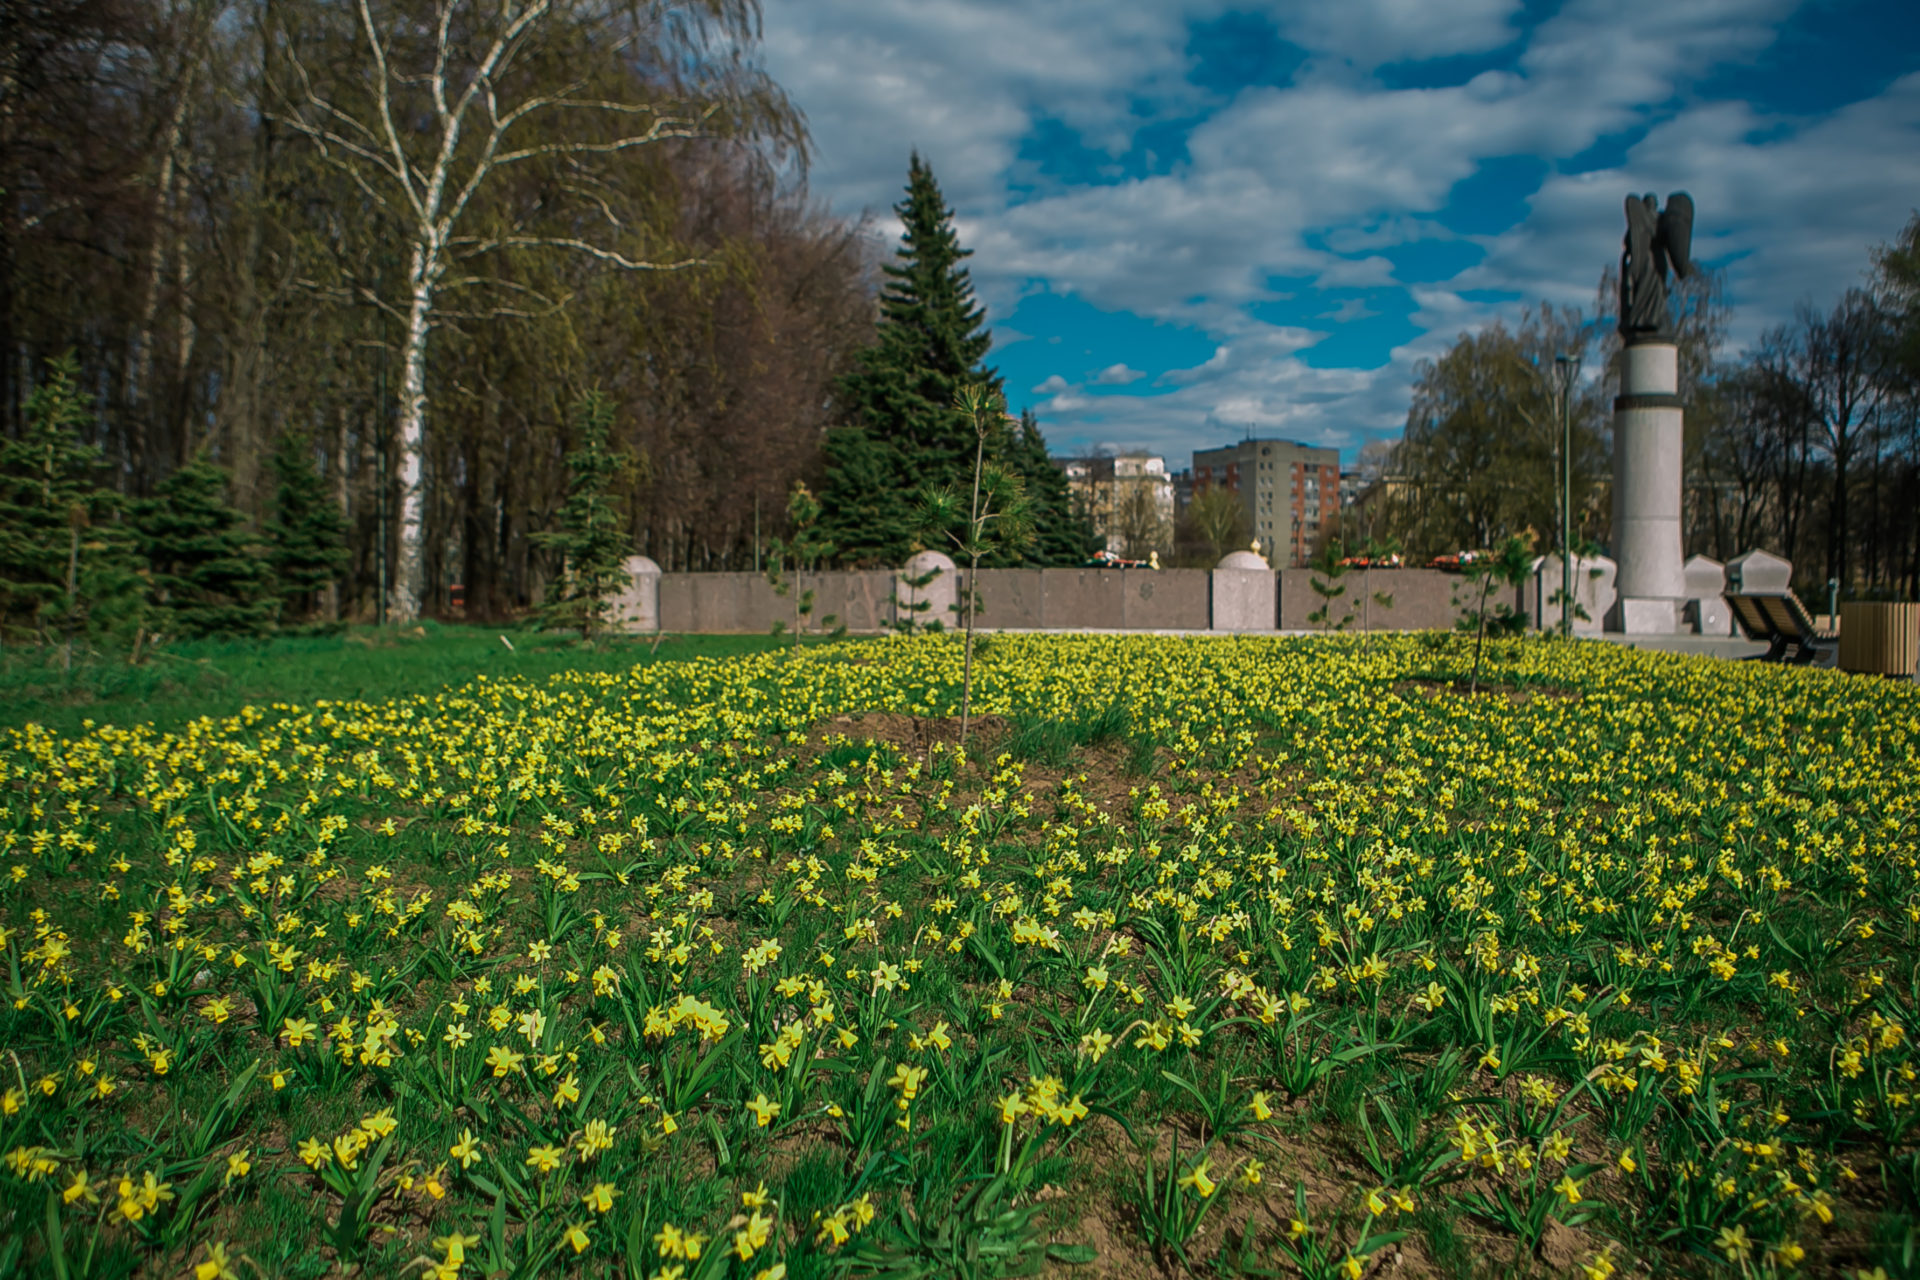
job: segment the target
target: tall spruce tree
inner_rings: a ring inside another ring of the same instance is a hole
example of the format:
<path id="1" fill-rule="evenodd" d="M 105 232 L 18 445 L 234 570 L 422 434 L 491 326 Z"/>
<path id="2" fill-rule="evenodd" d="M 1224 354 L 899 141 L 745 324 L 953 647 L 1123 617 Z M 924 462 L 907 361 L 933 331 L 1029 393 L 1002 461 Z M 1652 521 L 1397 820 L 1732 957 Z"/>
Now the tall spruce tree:
<path id="1" fill-rule="evenodd" d="M 966 269 L 959 264 L 973 251 L 961 248 L 933 173 L 915 152 L 911 157 L 906 199 L 894 207 L 906 229 L 896 265 L 887 265 L 877 340 L 838 383 L 844 420 L 826 439 L 827 476 L 821 492 L 823 533 L 849 561 L 898 565 L 913 553 L 918 517 L 915 495 L 925 488 L 962 487 L 971 475 L 976 437 L 968 417 L 953 406 L 960 387 L 978 383 L 998 395 L 1000 378 L 980 364 L 992 345 Z"/>
<path id="2" fill-rule="evenodd" d="M 272 514 L 267 530 L 271 548 L 270 557 L 285 620 L 310 620 L 319 610 L 325 593 L 339 578 L 348 564 L 347 527 L 344 515 L 322 483 L 306 441 L 289 431 L 278 440 L 273 460 L 276 482 Z"/>
<path id="3" fill-rule="evenodd" d="M 81 437 L 92 421 L 77 388 L 78 367 L 71 354 L 50 360 L 46 378 L 27 401 L 25 430 L 20 438 L 0 443 L 0 633 L 68 643 L 80 636 L 104 638 L 118 629 L 131 630 L 138 613 L 140 587 L 130 540 L 118 522 L 118 496 L 97 482 L 105 461 L 100 451 Z"/>
<path id="4" fill-rule="evenodd" d="M 259 636 L 271 629 L 281 606 L 268 562 L 244 527 L 242 515 L 227 502 L 228 475 L 202 453 L 161 482 L 153 497 L 136 505 L 135 526 L 142 553 L 150 564 L 156 631 L 166 637 L 187 639 L 214 636 Z"/>
<path id="5" fill-rule="evenodd" d="M 1033 516 L 1033 541 L 1023 554 L 1028 558 L 1044 565 L 1074 565 L 1082 563 L 1100 544 L 1087 513 L 1075 511 L 1064 471 L 1052 461 L 1033 410 L 1025 409 L 1013 434 L 1006 466 L 1019 477 Z"/>
<path id="6" fill-rule="evenodd" d="M 539 618 L 543 626 L 559 629 L 578 629 L 585 640 L 609 626 L 615 597 L 630 587 L 632 578 L 625 565 L 632 545 L 628 522 L 612 489 L 633 464 L 633 455 L 612 446 L 613 403 L 602 391 L 588 392 L 576 407 L 576 449 L 567 455 L 568 496 L 560 512 L 560 529 L 532 535 L 535 543 L 562 554 L 563 568 L 551 581 Z"/>

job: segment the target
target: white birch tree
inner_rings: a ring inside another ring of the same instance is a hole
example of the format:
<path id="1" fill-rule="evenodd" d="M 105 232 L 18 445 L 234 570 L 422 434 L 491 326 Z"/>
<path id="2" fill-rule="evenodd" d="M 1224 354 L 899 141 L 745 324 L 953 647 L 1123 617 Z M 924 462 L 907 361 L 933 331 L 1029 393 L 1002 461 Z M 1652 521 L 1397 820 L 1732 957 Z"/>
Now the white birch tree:
<path id="1" fill-rule="evenodd" d="M 805 120 L 747 55 L 760 35 L 759 0 L 354 0 L 320 15 L 349 14 L 330 32 L 288 30 L 280 118 L 347 174 L 384 223 L 401 229 L 405 273 L 398 298 L 361 288 L 399 324 L 397 559 L 389 596 L 389 617 L 400 624 L 418 618 L 427 589 L 425 556 L 429 361 L 436 327 L 461 315 L 543 314 L 564 305 L 512 279 L 511 257 L 544 252 L 579 255 L 607 270 L 646 272 L 706 265 L 615 209 L 613 164 L 668 139 L 729 138 L 806 160 Z M 542 189 L 537 214 L 502 207 L 507 188 L 531 171 Z"/>

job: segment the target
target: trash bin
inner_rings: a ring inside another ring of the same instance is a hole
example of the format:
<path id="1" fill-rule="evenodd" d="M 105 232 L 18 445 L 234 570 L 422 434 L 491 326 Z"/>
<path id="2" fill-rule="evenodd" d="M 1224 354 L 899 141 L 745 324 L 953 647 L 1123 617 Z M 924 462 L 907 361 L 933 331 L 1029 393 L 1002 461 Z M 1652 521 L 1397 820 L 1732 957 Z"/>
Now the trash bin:
<path id="1" fill-rule="evenodd" d="M 1838 665 L 1842 670 L 1912 678 L 1920 664 L 1920 603 L 1876 603 L 1861 602 L 1841 605 Z"/>

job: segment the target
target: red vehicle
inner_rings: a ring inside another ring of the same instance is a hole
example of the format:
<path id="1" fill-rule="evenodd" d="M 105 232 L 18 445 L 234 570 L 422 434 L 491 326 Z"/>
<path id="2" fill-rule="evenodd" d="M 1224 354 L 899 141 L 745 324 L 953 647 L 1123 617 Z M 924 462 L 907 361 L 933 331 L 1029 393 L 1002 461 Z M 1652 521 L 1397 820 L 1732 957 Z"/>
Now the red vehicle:
<path id="1" fill-rule="evenodd" d="M 1082 566 L 1086 568 L 1152 568 L 1150 561 L 1126 558 L 1107 550 L 1101 550 L 1093 554 Z"/>

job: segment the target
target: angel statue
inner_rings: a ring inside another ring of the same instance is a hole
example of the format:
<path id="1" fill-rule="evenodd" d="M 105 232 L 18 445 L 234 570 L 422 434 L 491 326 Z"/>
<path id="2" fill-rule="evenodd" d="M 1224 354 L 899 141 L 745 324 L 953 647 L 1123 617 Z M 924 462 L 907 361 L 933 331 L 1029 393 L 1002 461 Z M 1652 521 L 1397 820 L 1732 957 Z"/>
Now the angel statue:
<path id="1" fill-rule="evenodd" d="M 1691 274 L 1690 247 L 1694 210 L 1690 196 L 1683 191 L 1670 194 L 1664 211 L 1659 210 L 1655 194 L 1625 198 L 1627 225 L 1620 270 L 1620 332 L 1627 341 L 1673 341 L 1674 326 L 1668 303 L 1666 273 L 1670 264 L 1677 279 L 1684 279 Z"/>

